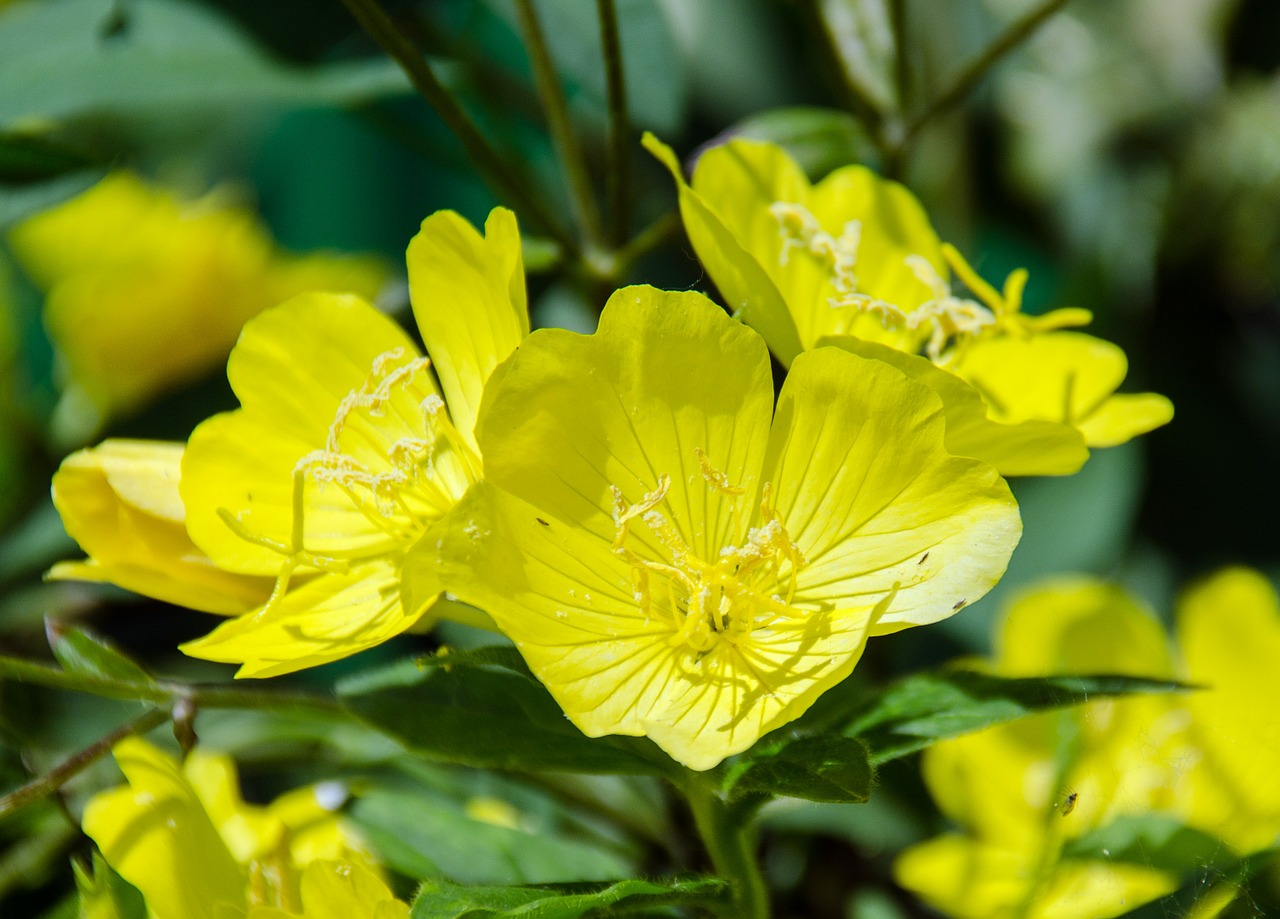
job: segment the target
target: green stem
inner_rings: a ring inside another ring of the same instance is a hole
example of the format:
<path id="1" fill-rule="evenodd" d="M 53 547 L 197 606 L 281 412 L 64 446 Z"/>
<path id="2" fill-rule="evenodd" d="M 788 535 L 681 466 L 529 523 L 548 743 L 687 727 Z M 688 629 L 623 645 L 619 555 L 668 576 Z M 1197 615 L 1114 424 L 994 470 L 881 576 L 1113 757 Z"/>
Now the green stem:
<path id="1" fill-rule="evenodd" d="M 895 46 L 895 77 L 898 112 L 907 111 L 910 99 L 910 69 L 907 48 L 908 13 L 906 8 L 907 0 L 890 0 L 890 14 Z"/>
<path id="2" fill-rule="evenodd" d="M 309 714 L 345 718 L 344 710 L 332 699 L 315 695 L 244 689 L 229 686 L 184 684 L 173 682 L 128 683 L 84 675 L 17 658 L 0 656 L 0 680 L 6 679 L 58 689 L 86 693 L 105 698 L 156 703 L 171 707 L 183 700 L 198 708 L 262 709 L 303 711 Z"/>
<path id="3" fill-rule="evenodd" d="M 584 152 L 572 124 L 564 91 L 550 54 L 545 35 L 531 0 L 516 0 L 516 10 L 553 142 L 567 178 L 576 220 L 585 238 L 598 246 L 601 240 L 599 215 Z"/>
<path id="4" fill-rule="evenodd" d="M 682 220 L 678 209 L 666 213 L 652 222 L 643 229 L 625 246 L 617 252 L 615 259 L 615 272 L 617 280 L 622 280 L 636 261 L 653 250 L 674 238 L 681 228 Z"/>
<path id="5" fill-rule="evenodd" d="M 19 788 L 0 798 L 0 819 L 36 801 L 53 794 L 71 779 L 107 753 L 121 740 L 129 736 L 146 733 L 169 719 L 169 712 L 161 709 L 152 709 L 113 730 L 94 743 L 72 755 L 48 771 Z"/>
<path id="6" fill-rule="evenodd" d="M 629 227 L 630 193 L 630 130 L 626 81 L 624 72 L 620 34 L 615 0 L 596 0 L 605 68 L 609 122 L 609 141 L 606 178 L 610 220 L 609 239 L 613 246 L 620 246 L 625 242 Z"/>
<path id="7" fill-rule="evenodd" d="M 950 86 L 936 97 L 930 104 L 909 123 L 902 141 L 904 147 L 909 144 L 924 126 L 959 103 L 973 91 L 994 64 L 1024 41 L 1048 19 L 1062 9 L 1071 0 L 1045 0 L 1015 21 L 980 54 L 960 71 L 952 81 Z"/>
<path id="8" fill-rule="evenodd" d="M 743 824 L 741 814 L 736 814 L 714 788 L 695 776 L 690 779 L 682 789 L 688 802 L 698 831 L 717 873 L 730 882 L 733 893 L 733 919 L 769 919 L 771 913 L 768 893 L 756 857 L 756 835 L 752 826 Z"/>
<path id="9" fill-rule="evenodd" d="M 527 215 L 569 252 L 577 253 L 577 244 L 559 223 L 552 218 L 550 212 L 529 191 L 530 185 L 513 172 L 465 111 L 438 79 L 422 55 L 410 40 L 400 32 L 377 0 L 342 0 L 361 26 L 403 69 L 415 88 L 457 137 L 473 160 L 495 188 L 512 201 L 518 210 Z"/>

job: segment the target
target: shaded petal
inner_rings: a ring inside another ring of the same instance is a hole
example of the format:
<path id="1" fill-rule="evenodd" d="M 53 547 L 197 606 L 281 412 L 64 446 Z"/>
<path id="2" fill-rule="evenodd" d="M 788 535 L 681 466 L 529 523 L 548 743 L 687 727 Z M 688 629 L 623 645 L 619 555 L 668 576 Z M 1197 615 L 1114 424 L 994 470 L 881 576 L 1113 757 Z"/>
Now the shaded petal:
<path id="1" fill-rule="evenodd" d="M 988 418 L 988 407 L 977 390 L 963 379 L 923 358 L 878 343 L 865 341 L 848 336 L 834 336 L 821 339 L 818 344 L 834 346 L 861 356 L 884 361 L 918 382 L 930 387 L 942 399 L 946 425 L 946 449 L 952 454 L 981 460 L 993 466 L 1004 476 L 1068 475 L 1080 470 L 1090 453 L 1079 430 L 1071 425 L 1051 421 L 1029 420 L 1008 424 Z"/>
<path id="2" fill-rule="evenodd" d="M 438 211 L 423 221 L 420 231 L 409 244 L 407 258 L 411 297 L 418 325 L 437 372 L 454 424 L 472 448 L 476 447 L 473 432 L 484 386 L 493 369 L 510 355 L 529 332 L 529 326 L 520 236 L 514 213 L 501 207 L 492 209 L 482 237 L 468 221 L 452 211 Z"/>
<path id="3" fill-rule="evenodd" d="M 647 132 L 643 141 L 646 148 L 666 166 L 677 184 L 681 213 L 686 232 L 698 256 L 729 306 L 764 337 L 769 347 L 786 367 L 804 349 L 790 311 L 770 276 L 747 247 L 747 241 L 739 238 L 725 223 L 714 208 L 686 183 L 680 164 L 673 151 Z M 772 235 L 776 247 L 778 234 L 775 222 Z"/>
<path id="4" fill-rule="evenodd" d="M 83 819 L 84 831 L 95 840 L 111 867 L 142 892 L 155 919 L 219 919 L 226 910 L 243 911 L 247 878 L 233 859 L 197 795 L 173 758 L 138 738 L 128 738 L 114 747 L 115 758 L 130 785 L 95 795 L 86 808 Z"/>
<path id="5" fill-rule="evenodd" d="M 294 473 L 301 459 L 326 446 L 341 402 L 367 382 L 375 361 L 384 354 L 398 353 L 402 364 L 418 356 L 412 342 L 394 322 L 357 297 L 326 294 L 302 295 L 248 322 L 228 362 L 228 376 L 243 408 L 209 418 L 192 433 L 183 461 L 181 491 L 192 539 L 221 566 L 246 573 L 275 574 L 283 562 L 281 554 L 238 537 L 217 514 L 220 508 L 234 515 L 248 532 L 289 545 L 293 527 Z M 389 536 L 379 514 L 370 515 L 337 486 L 319 488 L 309 481 L 306 497 L 307 548 L 315 551 L 371 549 L 388 543 Z M 386 444 L 401 437 L 426 436 L 419 400 L 435 391 L 424 369 L 377 423 L 356 423 L 349 437 L 377 430 L 377 440 L 365 444 L 361 460 L 386 466 Z"/>
<path id="6" fill-rule="evenodd" d="M 958 919 L 1013 919 L 1019 906 L 1031 895 L 1035 881 L 1035 853 L 1007 847 L 986 844 L 952 833 L 910 847 L 898 857 L 892 867 L 895 881 L 931 905 Z"/>
<path id="7" fill-rule="evenodd" d="M 97 447 L 72 454 L 63 461 L 52 481 L 53 500 L 67 531 L 91 557 L 85 562 L 58 563 L 49 573 L 50 578 L 108 582 L 156 599 L 212 613 L 239 614 L 264 602 L 270 593 L 272 581 L 222 571 L 191 542 L 184 524 L 184 510 L 179 493 L 180 463 L 184 448 L 179 444 L 109 439 Z"/>
<path id="8" fill-rule="evenodd" d="M 671 476 L 667 504 L 686 544 L 703 558 L 711 558 L 745 528 L 745 514 L 736 514 L 736 500 L 713 489 L 703 476 L 697 450 L 703 450 L 710 464 L 750 496 L 757 486 L 773 396 L 768 355 L 762 340 L 699 294 L 635 286 L 617 291 L 605 306 L 596 335 L 584 336 L 560 330 L 541 330 L 530 337 L 511 360 L 486 406 L 478 434 L 488 479 L 557 518 L 611 542 L 614 537 L 612 484 L 634 503 L 659 486 L 659 476 Z M 631 530 L 639 542 L 653 538 L 638 520 Z"/>
<path id="9" fill-rule="evenodd" d="M 202 659 L 241 664 L 237 677 L 270 677 L 333 661 L 375 646 L 407 630 L 419 616 L 405 613 L 399 595 L 399 564 L 378 560 L 355 566 L 345 574 L 323 573 L 288 591 L 278 602 L 224 624 L 208 635 L 180 646 L 183 652 Z"/>
<path id="10" fill-rule="evenodd" d="M 984 595 L 999 579 L 1021 534 L 1017 505 L 1002 478 L 986 463 L 950 456 L 943 447 L 944 425 L 939 397 L 883 362 L 864 359 L 837 349 L 822 348 L 799 357 L 783 387 L 771 436 L 765 476 L 776 487 L 776 505 L 788 532 L 808 561 L 796 576 L 795 605 L 817 609 L 870 608 L 890 597 L 872 632 L 882 634 L 943 619 Z"/>
<path id="11" fill-rule="evenodd" d="M 611 550 L 611 540 L 547 515 L 545 511 L 483 482 L 471 491 L 451 516 L 428 535 L 406 562 L 413 566 L 422 552 L 449 592 L 488 610 L 570 718 L 587 736 L 646 734 L 676 760 L 693 769 L 707 769 L 752 745 L 762 734 L 800 715 L 822 691 L 847 676 L 861 654 L 870 615 L 857 615 L 776 625 L 753 632 L 752 641 L 732 649 L 726 641 L 705 657 L 674 641 L 674 622 L 660 614 L 646 615 L 635 601 L 631 568 Z"/>

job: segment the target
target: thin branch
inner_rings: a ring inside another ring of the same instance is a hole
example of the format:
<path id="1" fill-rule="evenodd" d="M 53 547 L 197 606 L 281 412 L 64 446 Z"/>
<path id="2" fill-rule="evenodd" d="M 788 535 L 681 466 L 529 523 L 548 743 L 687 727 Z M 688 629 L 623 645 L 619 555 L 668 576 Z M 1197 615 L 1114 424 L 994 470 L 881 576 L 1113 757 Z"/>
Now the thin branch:
<path id="1" fill-rule="evenodd" d="M 682 227 L 681 215 L 677 209 L 666 213 L 653 221 L 640 231 L 631 241 L 616 254 L 616 271 L 620 280 L 624 277 L 636 261 L 654 249 L 673 239 Z"/>
<path id="2" fill-rule="evenodd" d="M 606 168 L 607 197 L 610 217 L 609 238 L 613 246 L 620 246 L 625 242 L 629 228 L 630 194 L 630 130 L 626 81 L 624 72 L 620 34 L 615 0 L 596 0 L 605 68 L 609 130 L 608 158 Z"/>
<path id="3" fill-rule="evenodd" d="M 466 112 L 438 79 L 420 52 L 409 39 L 400 32 L 377 0 L 342 0 L 361 26 L 403 69 L 415 88 L 462 143 L 468 154 L 497 190 L 511 201 L 518 210 L 540 226 L 569 252 L 578 252 L 577 244 L 540 201 L 530 194 L 529 183 L 513 172 Z"/>
<path id="4" fill-rule="evenodd" d="M 911 120 L 904 137 L 903 145 L 908 144 L 926 124 L 955 106 L 970 94 L 999 60 L 1022 43 L 1046 21 L 1066 6 L 1070 0 L 1045 0 L 1015 21 L 980 54 L 957 74 L 949 87 L 935 98 L 924 110 Z"/>
<path id="5" fill-rule="evenodd" d="M 586 239 L 594 243 L 600 242 L 600 219 L 585 156 L 569 115 L 566 97 L 548 47 L 545 35 L 531 0 L 516 0 L 516 8 L 525 45 L 528 53 L 553 142 L 567 179 L 577 222 Z"/>
<path id="6" fill-rule="evenodd" d="M 67 782 L 110 751 L 115 744 L 127 737 L 146 733 L 169 719 L 169 712 L 162 709 L 152 709 L 113 730 L 94 743 L 72 755 L 48 771 L 19 788 L 0 798 L 0 818 L 56 792 Z"/>

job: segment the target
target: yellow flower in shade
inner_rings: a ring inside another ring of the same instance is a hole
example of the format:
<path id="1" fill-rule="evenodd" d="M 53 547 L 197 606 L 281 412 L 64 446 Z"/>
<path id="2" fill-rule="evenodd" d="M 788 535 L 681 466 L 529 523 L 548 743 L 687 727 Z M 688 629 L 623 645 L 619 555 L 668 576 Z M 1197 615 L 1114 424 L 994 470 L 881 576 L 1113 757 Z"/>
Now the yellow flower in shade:
<path id="1" fill-rule="evenodd" d="M 203 376 L 224 359 L 246 319 L 294 295 L 312 289 L 343 290 L 371 298 L 388 276 L 385 267 L 376 259 L 322 255 L 299 257 L 281 253 L 249 210 L 232 204 L 224 192 L 187 202 L 171 191 L 146 184 L 133 174 L 118 171 L 74 199 L 28 219 L 10 231 L 9 242 L 22 268 L 46 293 L 45 322 L 65 370 L 67 405 L 92 416 L 84 427 L 92 428 L 106 418 L 136 409 L 159 393 Z"/>
<path id="2" fill-rule="evenodd" d="M 1158 395 L 1112 396 L 1127 370 L 1123 351 L 1090 336 L 1057 330 L 1090 322 L 1088 310 L 1062 309 L 1035 318 L 1020 312 L 1026 271 L 1014 271 L 1000 292 L 980 278 L 954 247 L 940 243 L 917 199 L 906 189 L 859 166 L 842 167 L 814 186 L 781 147 L 736 139 L 703 153 L 688 184 L 672 151 L 649 135 L 644 143 L 667 167 L 676 181 L 686 230 L 703 264 L 730 306 L 761 333 L 785 366 L 804 350 L 830 344 L 890 363 L 936 391 L 945 405 L 948 450 L 992 463 L 1005 475 L 1071 474 L 1087 460 L 1089 446 L 1112 446 L 1167 422 L 1173 414 L 1169 401 Z M 954 295 L 949 278 L 954 272 L 977 299 Z"/>
<path id="3" fill-rule="evenodd" d="M 185 512 L 179 492 L 180 464 L 183 452 L 182 444 L 109 439 L 97 447 L 79 451 L 66 458 L 52 480 L 53 499 L 66 529 L 90 557 L 86 560 L 57 563 L 48 574 L 50 578 L 112 583 L 143 595 L 211 613 L 238 615 L 266 603 L 274 582 L 269 578 L 236 574 L 220 569 L 192 543 L 185 526 Z"/>
<path id="4" fill-rule="evenodd" d="M 944 914 L 962 919 L 1106 919 L 1176 889 L 1178 878 L 1155 869 L 1116 861 L 1066 858 L 1063 846 L 1122 815 L 1171 808 L 1179 798 L 1177 774 L 1191 755 L 1185 740 L 1186 717 L 1177 700 L 1167 696 L 1094 701 L 1075 709 L 1025 719 L 936 744 L 923 754 L 924 779 L 940 808 L 961 830 L 916 845 L 899 856 L 894 868 L 897 881 Z M 1056 582 L 1022 596 L 1009 610 L 998 643 L 998 660 L 988 669 L 1005 676 L 1100 673 L 1167 678 L 1175 673 L 1165 634 L 1153 616 L 1118 589 L 1092 580 Z"/>
<path id="5" fill-rule="evenodd" d="M 271 907 L 292 915 L 306 905 L 305 917 L 328 917 L 331 914 L 309 907 L 318 890 L 337 889 L 347 884 L 372 888 L 368 878 L 377 868 L 361 842 L 333 811 L 341 803 L 342 789 L 318 786 L 291 792 L 262 808 L 241 801 L 234 764 L 225 756 L 194 750 L 183 763 L 137 737 L 116 744 L 114 756 L 128 784 L 96 795 L 86 804 L 82 828 L 97 844 L 108 864 L 142 893 L 153 919 L 240 919 L 279 914 L 258 907 Z M 375 912 L 372 908 L 343 915 L 370 917 L 403 916 L 408 912 Z M 348 880 L 336 884 L 329 877 L 340 873 L 334 863 L 346 869 Z M 384 894 L 386 890 L 374 873 L 372 879 Z"/>
<path id="6" fill-rule="evenodd" d="M 429 216 L 407 250 L 410 289 L 419 328 L 435 363 L 422 356 L 401 327 L 358 297 L 308 294 L 266 312 L 247 324 L 228 362 L 228 377 L 243 407 L 205 421 L 193 432 L 182 462 L 181 494 L 191 538 L 221 569 L 277 579 L 269 602 L 182 648 L 195 657 L 242 664 L 237 676 L 267 677 L 331 661 L 383 642 L 417 622 L 440 591 L 421 570 L 415 582 L 420 592 L 402 603 L 401 564 L 406 550 L 459 500 L 482 471 L 473 429 L 484 385 L 492 370 L 513 351 L 529 330 L 518 228 L 512 212 L 499 208 L 490 213 L 484 237 L 456 213 L 442 212 Z"/>
<path id="7" fill-rule="evenodd" d="M 532 334 L 504 368 L 487 399 L 479 431 L 486 481 L 465 499 L 449 522 L 425 536 L 408 563 L 437 571 L 448 591 L 487 610 L 573 721 L 586 735 L 647 735 L 681 764 L 704 771 L 804 712 L 818 696 L 852 672 L 868 637 L 943 619 L 982 596 L 1000 577 L 1021 531 L 1017 508 L 1003 480 L 986 464 L 949 455 L 943 447 L 940 405 L 934 394 L 885 364 L 822 348 L 797 358 L 774 410 L 769 358 L 763 340 L 699 295 L 632 286 L 611 297 L 594 336 L 549 329 Z"/>
<path id="8" fill-rule="evenodd" d="M 316 861 L 308 865 L 302 875 L 300 891 L 302 911 L 287 911 L 270 907 L 257 907 L 250 910 L 247 919 L 409 919 L 410 913 L 408 905 L 397 899 L 377 874 L 359 865 L 327 861 Z"/>

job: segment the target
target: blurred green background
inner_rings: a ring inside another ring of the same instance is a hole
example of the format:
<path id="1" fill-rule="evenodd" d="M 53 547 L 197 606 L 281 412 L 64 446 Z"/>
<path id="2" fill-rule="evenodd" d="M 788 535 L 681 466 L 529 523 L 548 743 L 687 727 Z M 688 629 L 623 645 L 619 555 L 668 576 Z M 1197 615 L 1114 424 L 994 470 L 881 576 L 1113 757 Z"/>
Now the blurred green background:
<path id="1" fill-rule="evenodd" d="M 940 627 L 874 641 L 856 678 L 872 681 L 987 649 L 992 622 L 1009 593 L 1051 572 L 1089 572 L 1121 580 L 1167 617 L 1179 587 L 1225 563 L 1248 563 L 1280 580 L 1280 134 L 1280 5 L 1273 0 L 1074 0 L 998 64 L 968 99 L 924 128 L 900 176 L 923 199 L 941 233 L 995 281 L 1017 266 L 1029 267 L 1028 310 L 1075 304 L 1095 311 L 1094 333 L 1123 345 L 1131 360 L 1126 390 L 1155 390 L 1174 400 L 1175 422 L 1133 444 L 1101 451 L 1073 478 L 1015 481 L 1027 532 L 1005 580 L 993 594 Z M 477 223 L 499 199 L 470 165 L 463 148 L 337 0 L 28 0 L 0 5 L 0 237 L 26 217 L 88 187 L 109 169 L 127 167 L 195 195 L 228 181 L 254 206 L 284 248 L 380 253 L 402 280 L 404 246 L 427 213 L 451 207 Z M 848 161 L 883 165 L 864 124 L 852 116 L 814 20 L 819 6 L 843 25 L 840 47 L 874 92 L 891 94 L 895 67 L 905 68 L 908 106 L 919 108 L 1030 4 L 1024 0 L 907 0 L 906 54 L 897 61 L 889 32 L 890 0 L 622 0 L 618 3 L 633 128 L 652 130 L 686 156 L 730 131 L 784 142 L 816 177 Z M 41 321 L 42 293 L 0 244 L 0 642 L 5 653 L 45 659 L 44 617 L 83 620 L 165 674 L 226 679 L 230 671 L 181 658 L 174 646 L 209 629 L 209 618 L 102 588 L 40 581 L 51 562 L 78 554 L 51 509 L 47 482 L 64 454 L 83 444 L 56 416 L 61 384 L 57 359 Z M 561 215 L 571 206 L 508 0 L 425 0 L 387 4 L 491 140 Z M 926 834 L 936 818 L 907 766 L 883 777 L 890 790 L 870 805 L 779 814 L 766 862 L 776 886 L 794 896 L 796 915 L 835 916 L 853 877 L 883 878 L 886 853 Z M 119 721 L 122 706 L 7 684 L 0 686 L 0 781 L 10 788 Z M 67 855 L 86 846 L 49 807 L 0 824 L 0 912 L 21 917 L 57 907 L 71 886 Z M 606 99 L 594 5 L 580 0 L 540 0 L 538 5 L 579 132 L 603 189 Z M 359 737 L 304 736 L 290 749 L 269 724 L 208 720 L 201 731 L 244 755 L 249 795 L 261 798 L 318 771 L 299 751 L 323 749 L 326 762 L 357 770 L 379 758 Z M 568 269 L 534 238 L 527 249 L 534 323 L 590 330 L 602 302 L 599 284 Z M 235 405 L 221 370 L 112 422 L 94 435 L 182 439 L 206 415 Z M 675 231 L 624 280 L 711 291 L 685 240 Z M 670 181 L 632 138 L 633 233 L 675 208 Z M 869 919 L 916 914 L 901 896 L 873 885 L 849 914 Z M 408 636 L 370 654 L 389 657 L 434 645 L 438 637 Z M 358 661 L 293 678 L 326 684 Z M 407 316 L 403 284 L 384 294 L 386 307 Z M 822 830 L 816 840 L 786 833 L 786 825 Z"/>

